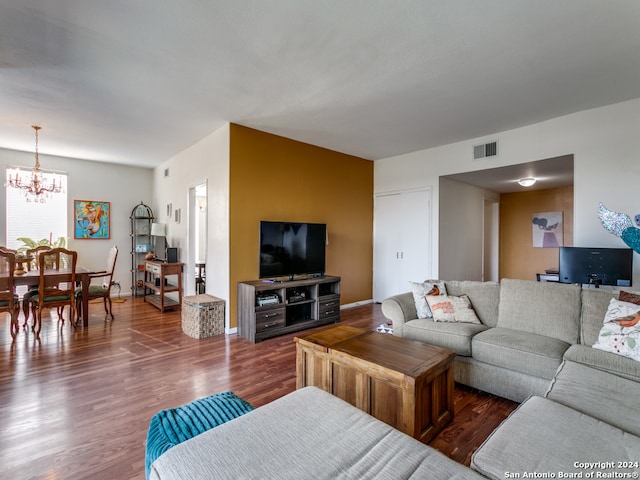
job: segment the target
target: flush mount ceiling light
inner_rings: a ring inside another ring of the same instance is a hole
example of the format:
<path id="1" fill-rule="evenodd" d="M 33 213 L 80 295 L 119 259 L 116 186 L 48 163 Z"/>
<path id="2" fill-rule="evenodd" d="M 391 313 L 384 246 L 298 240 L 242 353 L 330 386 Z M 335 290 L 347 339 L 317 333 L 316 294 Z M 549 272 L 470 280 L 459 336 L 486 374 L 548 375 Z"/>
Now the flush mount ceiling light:
<path id="1" fill-rule="evenodd" d="M 536 179 L 532 177 L 527 177 L 519 180 L 518 179 L 518 184 L 524 187 L 529 187 L 535 184 L 536 183 Z"/>

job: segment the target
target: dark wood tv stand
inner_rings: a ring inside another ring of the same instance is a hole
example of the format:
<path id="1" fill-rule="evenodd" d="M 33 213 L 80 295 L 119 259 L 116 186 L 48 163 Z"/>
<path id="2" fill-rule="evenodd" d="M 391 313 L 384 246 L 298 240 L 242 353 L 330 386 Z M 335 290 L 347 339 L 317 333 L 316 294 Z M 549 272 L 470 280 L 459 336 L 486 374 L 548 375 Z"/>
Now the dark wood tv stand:
<path id="1" fill-rule="evenodd" d="M 340 321 L 340 277 L 332 276 L 322 276 L 280 282 L 273 280 L 252 280 L 238 283 L 238 335 L 255 342 L 280 335 Z"/>

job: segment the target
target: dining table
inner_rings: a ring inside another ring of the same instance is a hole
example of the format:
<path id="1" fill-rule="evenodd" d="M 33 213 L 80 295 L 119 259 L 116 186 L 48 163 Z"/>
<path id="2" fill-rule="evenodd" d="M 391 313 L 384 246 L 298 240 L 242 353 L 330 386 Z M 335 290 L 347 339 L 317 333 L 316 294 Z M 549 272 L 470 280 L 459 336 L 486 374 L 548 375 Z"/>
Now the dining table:
<path id="1" fill-rule="evenodd" d="M 82 292 L 82 327 L 88 327 L 88 321 L 89 317 L 88 310 L 88 303 L 89 297 L 88 293 L 91 280 L 90 275 L 94 271 L 81 267 L 76 267 L 76 283 L 80 281 Z M 35 286 L 39 285 L 40 279 L 40 270 L 31 270 L 21 274 L 14 274 L 14 284 L 17 286 L 25 285 L 26 286 Z M 57 275 L 69 274 L 69 269 L 46 269 L 43 275 L 54 278 Z M 72 323 L 75 321 L 71 319 Z"/>

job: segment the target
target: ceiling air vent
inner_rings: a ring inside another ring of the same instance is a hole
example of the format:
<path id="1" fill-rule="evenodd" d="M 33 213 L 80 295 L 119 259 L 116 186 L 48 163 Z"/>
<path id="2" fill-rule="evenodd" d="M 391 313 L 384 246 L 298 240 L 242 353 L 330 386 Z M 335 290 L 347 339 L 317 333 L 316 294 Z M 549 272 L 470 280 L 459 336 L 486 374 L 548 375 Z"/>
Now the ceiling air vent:
<path id="1" fill-rule="evenodd" d="M 488 157 L 492 157 L 497 156 L 497 142 L 486 143 L 488 144 L 477 145 L 473 147 L 473 156 L 474 160 L 483 158 Z"/>

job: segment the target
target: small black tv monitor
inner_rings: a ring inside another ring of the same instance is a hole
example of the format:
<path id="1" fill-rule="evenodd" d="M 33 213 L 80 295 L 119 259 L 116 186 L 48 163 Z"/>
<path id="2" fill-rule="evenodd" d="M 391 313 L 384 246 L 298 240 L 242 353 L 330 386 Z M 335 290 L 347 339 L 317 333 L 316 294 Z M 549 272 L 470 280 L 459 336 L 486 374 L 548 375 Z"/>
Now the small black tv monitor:
<path id="1" fill-rule="evenodd" d="M 323 275 L 325 271 L 326 249 L 326 224 L 260 221 L 259 278 L 271 278 L 288 276 L 292 279 L 295 275 L 308 274 L 314 274 Z"/>
<path id="2" fill-rule="evenodd" d="M 625 248 L 600 248 L 578 247 L 559 247 L 559 279 L 560 283 L 583 284 L 589 284 L 598 287 L 602 285 L 622 287 L 628 287 L 632 285 L 633 260 L 633 250 Z"/>

